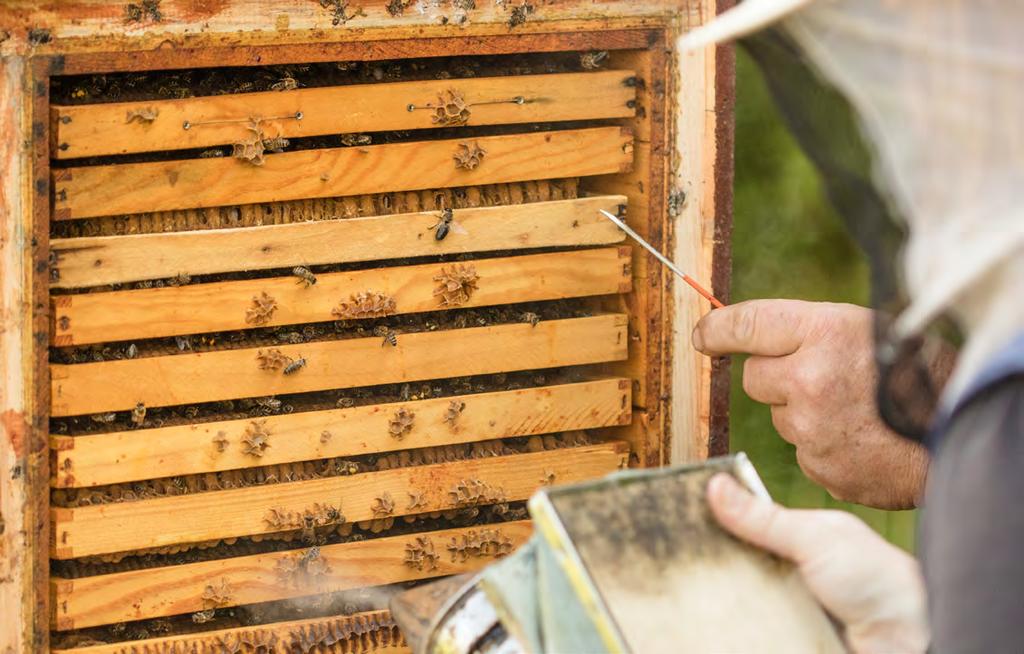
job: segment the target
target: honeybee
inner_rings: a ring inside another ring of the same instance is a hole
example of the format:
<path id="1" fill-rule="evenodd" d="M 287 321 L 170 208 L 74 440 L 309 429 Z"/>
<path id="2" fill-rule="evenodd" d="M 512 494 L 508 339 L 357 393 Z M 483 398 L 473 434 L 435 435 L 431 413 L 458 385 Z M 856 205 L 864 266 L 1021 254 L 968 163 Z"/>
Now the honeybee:
<path id="1" fill-rule="evenodd" d="M 609 53 L 606 51 L 595 51 L 593 52 L 588 52 L 581 55 L 581 67 L 585 70 L 595 70 L 600 68 L 603 61 L 608 57 Z"/>
<path id="2" fill-rule="evenodd" d="M 131 418 L 132 423 L 137 427 L 141 427 L 144 423 L 147 411 L 145 404 L 140 401 L 132 411 Z"/>
<path id="3" fill-rule="evenodd" d="M 316 284 L 317 280 L 316 276 L 305 266 L 298 266 L 292 269 L 292 275 L 298 278 L 297 281 L 298 284 L 304 284 L 307 288 Z"/>
<path id="4" fill-rule="evenodd" d="M 383 338 L 382 347 L 386 345 L 390 345 L 393 347 L 397 347 L 397 335 L 395 332 L 385 325 L 379 325 L 374 330 L 374 334 Z"/>
<path id="5" fill-rule="evenodd" d="M 137 357 L 138 353 L 138 349 L 135 343 L 131 343 L 128 347 L 125 353 L 126 358 L 133 359 Z"/>
<path id="6" fill-rule="evenodd" d="M 270 395 L 269 397 L 257 398 L 253 401 L 264 411 L 261 412 L 271 413 L 279 411 L 283 405 L 281 401 Z"/>
<path id="7" fill-rule="evenodd" d="M 454 220 L 454 211 L 450 208 L 444 208 L 439 215 L 439 219 L 437 223 L 431 227 L 435 232 L 435 240 L 440 241 L 444 240 L 448 235 L 450 231 L 463 235 L 469 234 L 463 227 Z"/>
<path id="8" fill-rule="evenodd" d="M 191 619 L 196 624 L 203 624 L 212 621 L 215 617 L 216 608 L 200 611 L 192 614 Z"/>
<path id="9" fill-rule="evenodd" d="M 372 144 L 372 137 L 367 134 L 362 134 L 357 133 L 353 134 L 343 134 L 338 137 L 342 145 L 350 147 L 355 146 L 363 146 Z"/>
<path id="10" fill-rule="evenodd" d="M 115 421 L 117 417 L 116 413 L 111 412 L 107 413 L 95 414 L 90 416 L 93 421 L 102 424 L 107 424 L 111 423 Z"/>
<path id="11" fill-rule="evenodd" d="M 536 313 L 532 312 L 526 312 L 521 315 L 521 320 L 524 322 L 528 322 L 531 326 L 536 327 L 540 323 L 541 319 Z"/>
<path id="12" fill-rule="evenodd" d="M 305 358 L 301 357 L 292 361 L 284 368 L 283 373 L 285 375 L 289 375 L 293 374 L 297 372 L 305 366 L 307 362 L 306 362 Z"/>
<path id="13" fill-rule="evenodd" d="M 270 86 L 270 90 L 275 91 L 281 91 L 294 90 L 298 88 L 298 83 L 293 77 L 284 77 Z"/>

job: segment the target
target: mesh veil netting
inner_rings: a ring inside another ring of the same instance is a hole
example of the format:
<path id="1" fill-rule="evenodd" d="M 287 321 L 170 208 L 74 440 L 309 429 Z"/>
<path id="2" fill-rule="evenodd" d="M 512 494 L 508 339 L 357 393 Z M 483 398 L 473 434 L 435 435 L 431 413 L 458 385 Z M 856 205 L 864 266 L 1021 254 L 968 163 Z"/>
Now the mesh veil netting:
<path id="1" fill-rule="evenodd" d="M 740 42 L 758 63 L 790 128 L 820 172 L 830 198 L 871 263 L 872 303 L 876 311 L 876 352 L 879 365 L 879 412 L 899 432 L 918 439 L 928 432 L 942 389 L 931 380 L 936 358 L 949 349 L 938 342 L 942 316 L 956 315 L 957 303 L 968 293 L 985 292 L 980 282 L 993 269 L 1024 250 L 1024 37 L 1024 3 L 1007 0 L 808 0 L 792 3 L 783 21 Z"/>

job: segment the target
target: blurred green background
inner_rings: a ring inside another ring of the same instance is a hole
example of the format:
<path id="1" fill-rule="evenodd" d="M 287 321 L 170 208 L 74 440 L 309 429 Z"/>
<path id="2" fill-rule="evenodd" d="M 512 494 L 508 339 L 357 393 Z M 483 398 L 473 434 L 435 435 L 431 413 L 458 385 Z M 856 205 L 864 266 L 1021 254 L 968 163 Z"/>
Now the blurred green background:
<path id="1" fill-rule="evenodd" d="M 785 127 L 761 79 L 756 65 L 737 47 L 737 94 L 732 301 L 778 297 L 868 304 L 868 269 L 859 250 L 848 236 L 823 193 L 817 174 Z M 735 358 L 732 370 L 731 419 L 731 448 L 747 452 L 775 499 L 788 506 L 841 508 L 853 512 L 894 543 L 912 550 L 915 524 L 915 512 L 886 512 L 834 501 L 826 491 L 806 478 L 796 464 L 795 449 L 778 436 L 772 425 L 768 407 L 751 401 L 742 391 L 742 358 Z"/>

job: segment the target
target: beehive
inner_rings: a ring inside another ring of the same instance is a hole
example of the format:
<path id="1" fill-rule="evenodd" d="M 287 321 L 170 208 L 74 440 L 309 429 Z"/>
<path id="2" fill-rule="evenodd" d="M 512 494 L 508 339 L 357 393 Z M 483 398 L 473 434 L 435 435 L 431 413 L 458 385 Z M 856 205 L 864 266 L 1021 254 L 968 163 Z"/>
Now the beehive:
<path id="1" fill-rule="evenodd" d="M 730 159 L 730 54 L 712 50 L 676 59 L 672 46 L 678 34 L 715 14 L 715 2 L 368 0 L 364 2 L 143 2 L 114 5 L 75 0 L 46 11 L 14 4 L 0 10 L 0 143 L 3 278 L 4 438 L 0 454 L 0 600 L 3 651 L 120 652 L 364 652 L 405 648 L 384 607 L 389 592 L 426 579 L 473 570 L 509 552 L 531 533 L 522 503 L 538 486 L 597 477 L 617 469 L 704 457 L 724 445 L 723 372 L 691 353 L 685 337 L 705 305 L 597 213 L 612 210 L 720 294 L 727 290 Z"/>

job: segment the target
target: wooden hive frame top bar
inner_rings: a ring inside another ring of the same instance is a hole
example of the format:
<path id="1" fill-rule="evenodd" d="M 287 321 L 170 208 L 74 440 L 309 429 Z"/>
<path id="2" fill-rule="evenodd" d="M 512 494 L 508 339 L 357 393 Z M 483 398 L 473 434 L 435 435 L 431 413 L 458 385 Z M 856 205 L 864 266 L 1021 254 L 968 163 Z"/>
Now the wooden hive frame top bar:
<path id="1" fill-rule="evenodd" d="M 51 508 L 53 533 L 52 556 L 61 559 L 272 532 L 267 513 L 272 508 L 300 512 L 317 504 L 338 508 L 349 523 L 381 517 L 373 508 L 376 499 L 386 494 L 395 500 L 393 516 L 454 509 L 450 492 L 458 484 L 468 480 L 500 491 L 506 501 L 525 500 L 547 480 L 562 484 L 598 477 L 626 466 L 629 446 L 620 441 L 603 444 L 396 469 L 306 481 L 282 483 L 246 488 L 74 508 Z M 413 510 L 406 505 L 411 492 L 419 493 L 420 501 Z"/>
<path id="2" fill-rule="evenodd" d="M 532 532 L 529 520 L 508 522 L 394 536 L 321 546 L 317 553 L 326 566 L 324 575 L 307 579 L 300 573 L 293 579 L 280 573 L 281 567 L 308 553 L 308 549 L 290 550 L 72 579 L 55 578 L 50 581 L 56 601 L 54 625 L 61 630 L 196 612 L 209 608 L 202 598 L 205 586 L 231 589 L 225 606 L 235 606 L 419 580 L 474 571 L 525 542 Z M 447 550 L 448 543 L 488 531 L 503 542 L 507 539 L 508 549 L 495 549 L 484 555 L 462 558 Z M 407 548 L 427 545 L 431 554 L 438 556 L 418 567 L 405 564 Z"/>
<path id="3" fill-rule="evenodd" d="M 616 173 L 630 170 L 633 158 L 632 133 L 626 128 L 614 126 L 520 134 L 297 151 L 268 155 L 260 166 L 235 158 L 193 159 L 55 169 L 52 174 L 56 197 L 53 216 L 57 220 L 168 210 L 412 190 Z M 481 148 L 486 154 L 479 166 L 471 170 L 455 166 L 455 156 L 465 147 Z"/>
<path id="4" fill-rule="evenodd" d="M 535 326 L 523 323 L 401 334 L 395 347 L 382 348 L 380 336 L 270 347 L 237 349 L 89 363 L 51 365 L 52 416 L 65 416 L 133 409 L 140 403 L 153 407 L 424 380 L 596 363 L 626 359 L 627 353 L 626 315 L 606 314 L 589 317 L 544 321 Z M 260 368 L 259 352 L 274 350 L 292 361 L 303 359 L 306 365 L 293 374 L 282 374 L 282 369 Z"/>
<path id="5" fill-rule="evenodd" d="M 628 84 L 635 74 L 627 69 L 595 72 L 383 83 L 201 97 L 178 100 L 156 100 L 52 107 L 54 155 L 61 159 L 68 158 L 207 147 L 236 143 L 250 137 L 249 120 L 258 118 L 267 135 L 291 138 L 332 134 L 392 131 L 437 128 L 430 106 L 439 103 L 439 97 L 452 92 L 463 98 L 470 112 L 467 125 L 495 125 L 628 117 L 634 114 L 635 89 Z M 149 112 L 153 121 L 126 121 L 126 116 L 137 110 Z"/>
<path id="6" fill-rule="evenodd" d="M 621 377 L 570 384 L 273 416 L 258 419 L 242 419 L 91 435 L 51 437 L 51 446 L 56 453 L 54 486 L 62 487 L 92 486 L 152 478 L 157 470 L 160 477 L 237 469 L 335 457 L 351 457 L 384 452 L 628 424 L 631 416 L 630 381 Z M 255 420 L 273 437 L 273 444 L 259 459 L 246 455 L 241 442 Z M 404 409 L 416 417 L 410 432 L 399 441 L 390 434 L 389 425 L 396 412 Z M 460 408 L 454 420 L 448 415 L 453 403 Z"/>
<path id="7" fill-rule="evenodd" d="M 446 264 L 426 264 L 414 266 L 390 267 L 316 275 L 316 284 L 307 287 L 292 276 L 145 289 L 53 296 L 54 317 L 53 344 L 63 346 L 252 328 L 246 316 L 255 296 L 265 293 L 277 302 L 274 312 L 260 327 L 271 327 L 336 319 L 335 310 L 357 294 L 371 291 L 395 300 L 394 315 L 451 309 L 440 305 L 435 292 L 438 282 L 433 279 Z M 471 263 L 482 282 L 462 308 L 467 308 L 629 292 L 632 286 L 630 248 L 615 247 L 508 257 L 476 259 Z"/>
<path id="8" fill-rule="evenodd" d="M 183 272 L 193 275 L 311 265 L 355 262 L 490 251 L 619 243 L 626 239 L 623 233 L 599 214 L 598 209 L 616 210 L 626 202 L 625 196 L 612 195 L 516 205 L 459 209 L 453 216 L 466 234 L 452 232 L 442 242 L 435 239 L 438 211 L 240 228 L 132 235 L 55 239 L 50 243 L 55 258 L 53 288 L 84 287 L 174 276 Z"/>

